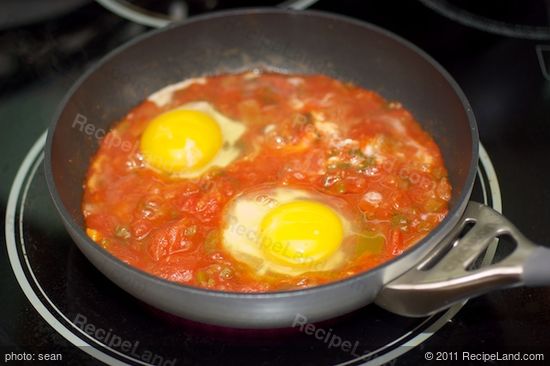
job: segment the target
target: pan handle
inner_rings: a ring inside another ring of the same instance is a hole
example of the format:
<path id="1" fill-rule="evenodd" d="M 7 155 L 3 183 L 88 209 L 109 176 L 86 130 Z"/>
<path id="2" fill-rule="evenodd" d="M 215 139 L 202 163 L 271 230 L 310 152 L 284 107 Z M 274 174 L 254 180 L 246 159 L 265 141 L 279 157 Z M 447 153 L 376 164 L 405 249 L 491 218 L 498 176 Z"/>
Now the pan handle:
<path id="1" fill-rule="evenodd" d="M 175 21 L 180 20 L 187 16 L 187 9 L 184 2 L 180 2 L 180 3 L 184 10 L 177 13 L 181 13 L 176 19 L 172 18 L 167 15 L 150 11 L 135 5 L 125 0 L 96 0 L 96 2 L 112 12 L 127 20 L 143 25 L 154 28 L 161 28 L 166 26 Z M 303 10 L 316 3 L 319 0 L 287 0 L 278 5 L 278 7 L 296 10 Z"/>
<path id="2" fill-rule="evenodd" d="M 510 222 L 497 212 L 486 206 L 476 202 L 470 202 L 458 225 L 454 228 L 444 241 L 428 254 L 421 263 L 385 286 L 374 301 L 383 308 L 400 315 L 415 317 L 427 316 L 449 307 L 458 302 L 498 289 L 521 286 L 537 286 L 550 285 L 550 248 L 535 245 L 528 239 Z M 504 236 L 511 238 L 516 247 L 507 257 L 496 263 L 477 266 L 478 260 L 495 239 Z"/>

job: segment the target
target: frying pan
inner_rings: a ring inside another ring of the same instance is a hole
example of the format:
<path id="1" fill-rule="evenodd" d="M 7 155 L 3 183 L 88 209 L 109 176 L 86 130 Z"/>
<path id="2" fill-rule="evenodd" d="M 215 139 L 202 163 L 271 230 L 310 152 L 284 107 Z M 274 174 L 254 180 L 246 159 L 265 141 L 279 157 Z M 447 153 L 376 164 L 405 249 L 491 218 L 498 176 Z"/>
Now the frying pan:
<path id="1" fill-rule="evenodd" d="M 48 132 L 45 161 L 46 179 L 54 202 L 69 233 L 85 256 L 112 281 L 134 296 L 162 310 L 200 322 L 240 328 L 274 328 L 291 326 L 298 314 L 312 322 L 342 315 L 373 302 L 393 312 L 408 316 L 424 316 L 445 308 L 458 301 L 503 287 L 550 284 L 550 250 L 533 244 L 524 237 L 502 216 L 481 204 L 468 202 L 475 176 L 478 156 L 478 136 L 474 115 L 463 93 L 447 72 L 425 53 L 406 41 L 378 27 L 345 17 L 315 11 L 271 10 L 248 9 L 208 14 L 147 34 L 115 50 L 84 75 L 69 92 Z M 320 73 L 376 91 L 388 99 L 399 101 L 412 112 L 439 145 L 448 169 L 453 192 L 448 215 L 427 237 L 397 257 L 369 271 L 347 279 L 316 287 L 291 291 L 252 294 L 215 291 L 176 284 L 150 275 L 123 263 L 89 239 L 85 232 L 81 207 L 85 174 L 103 131 L 156 90 L 187 78 L 211 74 L 242 71 L 257 68 L 293 73 Z M 503 262 L 472 270 L 472 263 L 496 237 L 511 236 L 517 247 Z"/>

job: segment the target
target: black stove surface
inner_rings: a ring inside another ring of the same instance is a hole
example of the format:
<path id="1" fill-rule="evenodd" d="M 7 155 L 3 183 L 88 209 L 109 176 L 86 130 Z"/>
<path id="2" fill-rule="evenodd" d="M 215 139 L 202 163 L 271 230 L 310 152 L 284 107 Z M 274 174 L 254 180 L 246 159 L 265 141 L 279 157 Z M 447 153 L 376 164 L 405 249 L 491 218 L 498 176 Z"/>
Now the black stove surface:
<path id="1" fill-rule="evenodd" d="M 369 356 L 350 364 L 387 362 L 398 365 L 428 364 L 457 358 L 459 364 L 480 364 L 484 361 L 463 361 L 463 352 L 542 353 L 550 360 L 550 337 L 547 330 L 550 323 L 550 290 L 517 288 L 493 293 L 471 300 L 455 314 L 444 313 L 428 319 L 407 319 L 390 314 L 372 305 L 347 316 L 318 325 L 357 346 L 353 354 L 294 329 L 256 332 L 209 327 L 172 317 L 147 306 L 120 291 L 92 267 L 68 239 L 51 205 L 42 175 L 41 152 L 43 134 L 68 87 L 98 58 L 148 28 L 120 19 L 95 3 L 82 1 L 44 20 L 14 24 L 15 15 L 7 27 L 0 25 L 0 118 L 4 130 L 0 134 L 1 208 L 7 231 L 0 258 L 0 344 L 3 360 L 26 352 L 37 357 L 42 353 L 62 355 L 62 364 L 94 364 L 101 363 L 158 364 L 197 365 L 280 365 L 318 365 L 343 363 L 362 356 Z M 534 241 L 541 244 L 550 243 L 550 169 L 550 3 L 543 1 L 522 2 L 522 8 L 513 1 L 488 2 L 460 1 L 382 1 L 320 0 L 313 8 L 352 16 L 384 27 L 415 43 L 442 64 L 459 83 L 471 103 L 478 122 L 481 140 L 495 168 L 496 176 L 482 163 L 473 198 L 499 207 L 501 198 L 503 213 Z M 230 1 L 210 2 L 189 1 L 190 14 L 230 6 Z M 10 189 L 23 160 L 29 166 L 23 167 L 13 207 L 8 207 Z M 440 361 L 426 360 L 426 352 L 457 352 Z M 237 5 L 250 5 L 255 2 L 241 2 Z M 21 285 L 24 277 L 28 286 Z"/>

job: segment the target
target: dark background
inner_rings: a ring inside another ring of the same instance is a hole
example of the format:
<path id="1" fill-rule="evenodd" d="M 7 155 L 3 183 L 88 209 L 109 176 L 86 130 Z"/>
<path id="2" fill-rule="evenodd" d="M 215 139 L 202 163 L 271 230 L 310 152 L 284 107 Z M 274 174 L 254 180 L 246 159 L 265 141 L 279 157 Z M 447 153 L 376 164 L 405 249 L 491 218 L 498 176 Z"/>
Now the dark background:
<path id="1" fill-rule="evenodd" d="M 480 137 L 494 164 L 502 192 L 504 214 L 535 242 L 550 244 L 550 79 L 550 52 L 549 5 L 547 1 L 449 1 L 460 8 L 492 20 L 481 19 L 481 28 L 476 22 L 451 19 L 418 1 L 384 0 L 320 0 L 313 8 L 349 15 L 384 27 L 415 43 L 442 64 L 459 83 L 471 103 L 479 125 Z M 22 0 L 0 2 L 0 177 L 1 218 L 5 216 L 5 206 L 12 181 L 21 162 L 31 146 L 47 127 L 63 95 L 80 74 L 100 57 L 147 28 L 122 19 L 93 2 L 81 0 L 43 2 Z M 549 351 L 546 356 L 550 360 L 550 336 L 548 332 L 550 321 L 550 291 L 546 289 L 514 289 L 494 293 L 470 301 L 452 321 L 419 347 L 396 360 L 397 365 L 425 364 L 424 351 L 493 351 L 508 352 Z M 64 353 L 66 361 L 77 364 L 90 358 L 69 344 L 43 321 L 26 299 L 16 282 L 3 245 L 0 250 L 0 343 L 6 350 L 14 349 Z M 254 1 L 192 1 L 188 2 L 190 14 L 226 7 L 254 5 Z M 162 10 L 166 8 L 157 2 L 151 9 Z M 262 4 L 274 5 L 277 1 L 267 1 Z"/>

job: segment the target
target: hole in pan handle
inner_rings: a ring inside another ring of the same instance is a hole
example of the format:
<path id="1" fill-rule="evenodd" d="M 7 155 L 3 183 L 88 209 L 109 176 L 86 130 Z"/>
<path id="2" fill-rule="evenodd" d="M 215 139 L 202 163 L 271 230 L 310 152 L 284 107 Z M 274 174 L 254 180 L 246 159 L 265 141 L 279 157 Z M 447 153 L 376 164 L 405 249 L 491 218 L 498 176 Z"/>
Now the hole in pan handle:
<path id="1" fill-rule="evenodd" d="M 185 2 L 181 1 L 179 2 L 180 6 L 183 10 L 178 11 L 179 15 L 176 19 L 168 15 L 150 11 L 135 5 L 125 0 L 96 0 L 96 2 L 112 12 L 123 18 L 136 23 L 150 27 L 157 28 L 162 28 L 177 20 L 181 20 L 187 16 L 187 9 L 185 6 Z M 278 7 L 283 8 L 297 10 L 303 10 L 316 3 L 319 0 L 287 0 L 278 5 Z"/>
<path id="2" fill-rule="evenodd" d="M 449 307 L 458 302 L 498 289 L 521 286 L 539 286 L 550 285 L 550 248 L 539 246 L 530 241 L 506 218 L 490 208 L 477 202 L 470 202 L 460 222 L 439 245 L 435 248 L 415 267 L 385 286 L 378 295 L 375 302 L 384 309 L 403 316 L 416 317 L 427 316 Z M 515 245 L 514 250 L 500 262 L 479 266 L 475 265 L 478 259 L 495 239 L 504 236 L 511 238 Z"/>

